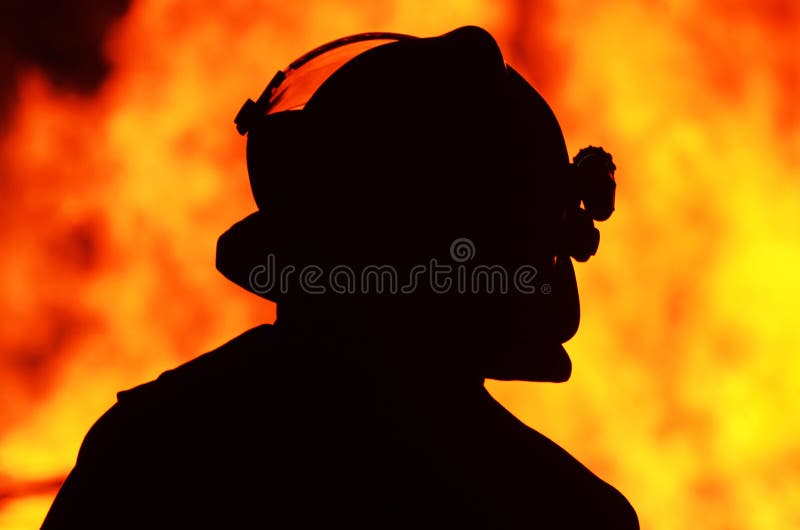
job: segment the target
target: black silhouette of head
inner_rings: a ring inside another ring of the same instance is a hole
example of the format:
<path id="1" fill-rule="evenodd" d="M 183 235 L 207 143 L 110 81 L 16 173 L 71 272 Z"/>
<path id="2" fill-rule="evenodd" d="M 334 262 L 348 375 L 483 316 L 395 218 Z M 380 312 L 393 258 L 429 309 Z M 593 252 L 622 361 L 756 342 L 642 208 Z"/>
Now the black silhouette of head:
<path id="1" fill-rule="evenodd" d="M 579 303 L 571 257 L 583 262 L 596 252 L 599 236 L 592 220 L 604 220 L 613 212 L 614 165 L 601 148 L 586 148 L 571 165 L 560 126 L 545 100 L 505 61 L 495 40 L 481 28 L 465 27 L 431 39 L 388 34 L 366 34 L 339 40 L 308 54 L 277 75 L 257 102 L 248 101 L 236 119 L 240 132 L 247 135 L 248 170 L 258 211 L 234 226 L 218 240 L 218 269 L 238 284 L 278 303 L 278 320 L 298 318 L 334 326 L 358 326 L 385 332 L 389 325 L 459 350 L 452 356 L 464 369 L 482 377 L 536 381 L 563 381 L 570 377 L 572 363 L 561 345 L 578 330 Z M 408 292 L 311 293 L 293 281 L 255 290 L 252 273 L 271 254 L 278 265 L 313 265 L 328 273 L 338 265 L 359 272 L 369 265 L 390 265 L 403 285 L 416 266 L 430 266 L 431 259 L 466 271 L 468 281 L 458 290 L 455 271 L 450 289 L 434 288 L 423 278 Z M 472 285 L 474 267 L 498 266 L 507 274 L 505 294 L 501 283 Z M 534 267 L 537 273 L 524 292 L 513 287 L 513 274 L 523 266 Z M 450 252 L 466 251 L 460 258 Z"/>

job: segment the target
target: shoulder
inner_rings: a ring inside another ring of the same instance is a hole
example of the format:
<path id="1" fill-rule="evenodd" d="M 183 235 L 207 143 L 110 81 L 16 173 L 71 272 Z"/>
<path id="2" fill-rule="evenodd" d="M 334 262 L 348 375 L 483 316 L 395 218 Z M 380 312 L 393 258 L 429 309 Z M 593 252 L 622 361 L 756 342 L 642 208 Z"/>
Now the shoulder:
<path id="1" fill-rule="evenodd" d="M 215 349 L 199 356 L 177 367 L 163 372 L 157 379 L 117 393 L 118 402 L 125 406 L 137 403 L 143 405 L 152 400 L 162 403 L 165 398 L 171 395 L 177 398 L 181 396 L 198 398 L 197 392 L 214 395 L 224 388 L 234 386 L 252 376 L 255 371 L 260 372 L 268 367 L 270 356 L 276 347 L 275 334 L 272 325 L 261 325 L 244 333 Z"/>
<path id="2" fill-rule="evenodd" d="M 599 477 L 563 448 L 542 434 L 526 425 L 492 399 L 493 414 L 495 418 L 495 432 L 502 435 L 505 446 L 505 467 L 515 469 L 511 476 L 509 496 L 517 499 L 533 520 L 546 520 L 552 528 L 590 527 L 600 529 L 639 530 L 638 516 L 629 502 L 619 491 Z"/>
<path id="3" fill-rule="evenodd" d="M 193 425 L 218 422 L 227 409 L 236 408 L 237 402 L 246 404 L 264 370 L 268 369 L 269 359 L 276 347 L 275 333 L 269 324 L 251 329 L 221 346 L 173 369 L 164 372 L 157 379 L 117 393 L 117 403 L 98 419 L 86 435 L 79 454 L 79 461 L 91 459 L 90 455 L 107 454 L 112 449 L 118 455 L 127 447 L 136 452 L 144 446 L 159 445 L 165 438 L 176 438 L 183 432 L 189 432 Z"/>
<path id="4" fill-rule="evenodd" d="M 201 513 L 214 513 L 215 502 L 222 503 L 219 485 L 241 483 L 241 470 L 253 468 L 254 446 L 262 439 L 245 435 L 266 428 L 256 397 L 260 381 L 276 346 L 276 338 L 271 326 L 259 326 L 215 349 L 163 374 L 155 380 L 119 393 L 117 402 L 96 421 L 84 438 L 75 466 L 59 492 L 47 518 L 46 528 L 100 528 L 113 527 L 167 527 L 163 522 L 154 524 L 151 518 L 156 514 L 161 518 L 178 514 L 184 523 Z M 194 505 L 205 506 L 208 510 L 192 510 Z M 225 458 L 208 458 L 211 453 L 218 453 Z M 248 446 L 240 441 L 255 440 Z M 235 461 L 242 465 L 228 465 Z"/>

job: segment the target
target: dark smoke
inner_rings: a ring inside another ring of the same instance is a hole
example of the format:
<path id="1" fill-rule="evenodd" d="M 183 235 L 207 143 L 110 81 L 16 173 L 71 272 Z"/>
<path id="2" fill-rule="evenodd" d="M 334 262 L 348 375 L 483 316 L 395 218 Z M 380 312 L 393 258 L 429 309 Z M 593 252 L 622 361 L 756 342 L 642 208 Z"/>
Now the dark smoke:
<path id="1" fill-rule="evenodd" d="M 98 87 L 110 70 L 110 66 L 103 53 L 103 42 L 112 24 L 127 11 L 131 0 L 75 0 L 68 2 L 42 2 L 19 0 L 4 0 L 0 5 L 0 118 L 4 118 L 13 105 L 16 95 L 18 73 L 27 68 L 37 68 L 44 72 L 56 87 L 81 93 L 90 93 Z"/>

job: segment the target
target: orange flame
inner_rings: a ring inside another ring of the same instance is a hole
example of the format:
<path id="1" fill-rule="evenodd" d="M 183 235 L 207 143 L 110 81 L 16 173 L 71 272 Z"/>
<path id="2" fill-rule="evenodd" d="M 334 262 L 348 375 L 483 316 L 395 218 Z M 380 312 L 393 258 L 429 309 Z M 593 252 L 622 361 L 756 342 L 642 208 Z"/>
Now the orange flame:
<path id="1" fill-rule="evenodd" d="M 575 365 L 573 379 L 563 386 L 489 382 L 490 391 L 525 421 L 558 442 L 627 495 L 639 513 L 643 528 L 774 529 L 800 527 L 800 415 L 796 414 L 800 365 L 796 301 L 800 299 L 800 232 L 795 221 L 800 189 L 800 65 L 797 55 L 800 11 L 794 3 L 774 1 L 728 4 L 672 1 L 586 5 L 571 1 L 533 9 L 526 1 L 396 2 L 391 3 L 315 2 L 210 7 L 172 1 L 138 0 L 115 30 L 106 50 L 116 68 L 94 97 L 79 97 L 59 92 L 34 70 L 20 77 L 20 98 L 0 147 L 0 169 L 3 173 L 0 296 L 4 318 L 0 328 L 0 528 L 38 527 L 55 493 L 51 482 L 70 470 L 83 434 L 121 389 L 138 384 L 274 315 L 274 308 L 227 283 L 213 268 L 216 236 L 255 208 L 248 191 L 243 144 L 230 122 L 241 102 L 257 93 L 276 70 L 309 48 L 342 35 L 374 29 L 432 36 L 468 23 L 484 26 L 496 35 L 509 61 L 541 90 L 560 118 L 570 150 L 598 142 L 613 153 L 620 171 L 617 213 L 604 227 L 600 254 L 578 269 L 584 316 L 578 336 L 567 345 Z"/>

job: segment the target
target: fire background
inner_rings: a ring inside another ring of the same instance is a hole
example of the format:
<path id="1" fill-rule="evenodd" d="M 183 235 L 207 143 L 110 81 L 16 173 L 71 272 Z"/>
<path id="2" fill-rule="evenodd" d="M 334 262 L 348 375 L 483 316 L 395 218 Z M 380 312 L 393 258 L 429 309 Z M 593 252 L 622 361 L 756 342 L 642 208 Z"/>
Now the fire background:
<path id="1" fill-rule="evenodd" d="M 206 3 L 175 0 L 82 0 L 68 3 L 4 2 L 0 10 L 0 373 L 0 527 L 10 530 L 38 527 L 89 426 L 114 400 L 116 391 L 144 382 L 274 316 L 274 307 L 227 282 L 214 269 L 215 239 L 232 223 L 254 210 L 245 170 L 244 141 L 231 122 L 242 101 L 257 94 L 276 71 L 310 48 L 347 34 L 380 29 L 432 37 L 467 23 L 483 26 L 496 36 L 508 60 L 545 96 L 561 122 L 572 157 L 579 147 L 598 142 L 613 153 L 618 166 L 617 213 L 604 227 L 599 254 L 577 269 L 583 308 L 581 330 L 566 346 L 574 361 L 573 379 L 563 385 L 487 382 L 488 389 L 523 421 L 555 440 L 626 495 L 638 511 L 643 529 L 800 529 L 800 371 L 798 309 L 800 298 L 800 4 L 788 0 L 606 2 L 494 0 L 424 1 L 249 1 Z"/>

